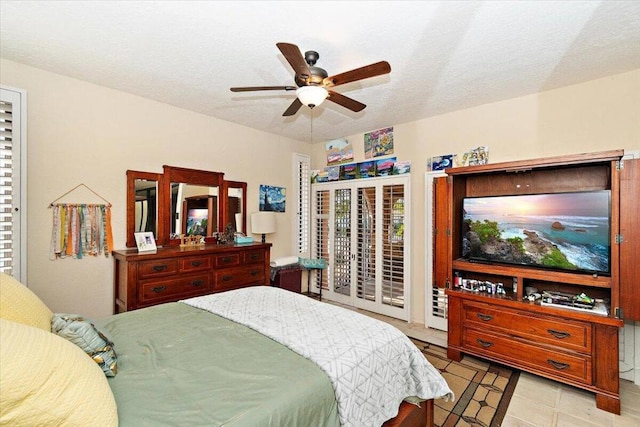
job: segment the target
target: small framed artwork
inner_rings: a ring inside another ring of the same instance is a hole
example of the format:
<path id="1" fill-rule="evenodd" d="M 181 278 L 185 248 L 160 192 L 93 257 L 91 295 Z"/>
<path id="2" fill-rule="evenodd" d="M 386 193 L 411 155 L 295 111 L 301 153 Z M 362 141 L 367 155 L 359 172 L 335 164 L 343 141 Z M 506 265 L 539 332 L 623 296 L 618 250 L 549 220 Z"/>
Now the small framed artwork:
<path id="1" fill-rule="evenodd" d="M 286 188 L 266 185 L 260 185 L 259 192 L 259 211 L 285 212 L 286 198 Z"/>
<path id="2" fill-rule="evenodd" d="M 155 252 L 157 249 L 153 232 L 140 232 L 138 233 L 134 233 L 136 244 L 139 252 Z"/>

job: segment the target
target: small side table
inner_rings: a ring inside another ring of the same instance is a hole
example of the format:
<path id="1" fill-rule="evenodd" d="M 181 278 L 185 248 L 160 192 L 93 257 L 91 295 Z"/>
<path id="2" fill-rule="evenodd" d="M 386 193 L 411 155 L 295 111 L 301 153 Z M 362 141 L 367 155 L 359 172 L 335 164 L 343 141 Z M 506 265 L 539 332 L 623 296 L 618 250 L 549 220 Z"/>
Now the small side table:
<path id="1" fill-rule="evenodd" d="M 311 274 L 312 270 L 318 270 L 320 279 L 319 282 L 320 282 L 318 298 L 321 302 L 322 294 L 322 272 L 326 267 L 326 261 L 321 258 L 314 259 L 310 258 L 299 258 L 299 264 L 301 268 L 307 270 L 308 284 L 308 293 L 311 294 Z"/>

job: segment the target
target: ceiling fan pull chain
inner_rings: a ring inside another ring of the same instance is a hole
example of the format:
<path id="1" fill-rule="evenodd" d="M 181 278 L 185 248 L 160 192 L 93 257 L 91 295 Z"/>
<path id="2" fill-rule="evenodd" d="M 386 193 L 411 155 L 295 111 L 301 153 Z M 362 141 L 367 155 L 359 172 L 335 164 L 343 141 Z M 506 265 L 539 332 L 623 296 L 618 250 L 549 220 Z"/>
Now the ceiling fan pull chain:
<path id="1" fill-rule="evenodd" d="M 311 109 L 311 113 L 310 130 L 310 143 L 313 143 L 313 123 L 314 111 L 315 110 Z"/>

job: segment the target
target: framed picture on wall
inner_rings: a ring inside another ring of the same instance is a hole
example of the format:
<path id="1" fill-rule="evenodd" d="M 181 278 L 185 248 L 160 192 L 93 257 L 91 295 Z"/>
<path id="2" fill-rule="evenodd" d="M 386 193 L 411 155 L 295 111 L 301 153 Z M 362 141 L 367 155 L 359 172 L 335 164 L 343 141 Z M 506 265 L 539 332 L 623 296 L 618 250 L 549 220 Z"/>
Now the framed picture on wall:
<path id="1" fill-rule="evenodd" d="M 134 233 L 136 244 L 139 252 L 153 252 L 157 251 L 157 249 L 153 232 L 141 232 L 137 233 Z"/>

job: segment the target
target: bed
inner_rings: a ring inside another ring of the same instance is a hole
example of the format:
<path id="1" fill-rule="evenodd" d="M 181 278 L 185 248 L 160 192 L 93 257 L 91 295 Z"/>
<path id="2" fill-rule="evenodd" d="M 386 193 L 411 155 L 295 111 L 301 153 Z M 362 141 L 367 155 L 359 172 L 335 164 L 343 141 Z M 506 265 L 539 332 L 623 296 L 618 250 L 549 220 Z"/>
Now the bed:
<path id="1" fill-rule="evenodd" d="M 298 294 L 271 287 L 255 287 L 146 308 L 93 321 L 113 346 L 117 355 L 117 375 L 107 378 L 101 368 L 76 346 L 48 331 L 46 318 L 54 316 L 46 306 L 33 303 L 34 295 L 22 284 L 17 290 L 33 305 L 28 309 L 20 308 L 5 285 L 10 281 L 3 277 L 0 292 L 1 336 L 0 423 L 31 425 L 44 422 L 43 417 L 53 416 L 75 424 L 135 426 L 147 425 L 304 426 L 418 426 L 432 422 L 434 398 L 453 398 L 451 391 L 442 377 L 406 337 L 390 326 L 348 310 L 318 302 Z M 13 396 L 16 383 L 36 383 L 43 381 L 35 394 L 30 390 L 20 398 Z M 38 323 L 24 317 L 35 305 L 42 312 Z M 18 343 L 29 342 L 31 349 L 21 350 Z M 385 357 L 395 361 L 405 358 L 406 362 L 385 363 Z M 64 384 L 57 384 L 55 375 L 63 377 Z M 56 399 L 45 396 L 49 387 Z M 354 325 L 343 327 L 344 321 Z"/>

